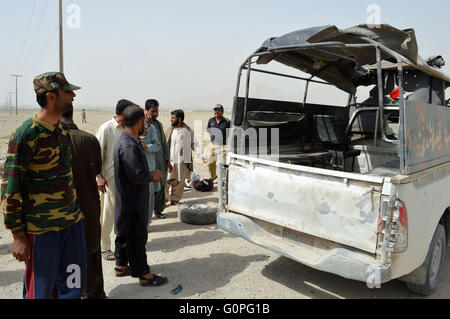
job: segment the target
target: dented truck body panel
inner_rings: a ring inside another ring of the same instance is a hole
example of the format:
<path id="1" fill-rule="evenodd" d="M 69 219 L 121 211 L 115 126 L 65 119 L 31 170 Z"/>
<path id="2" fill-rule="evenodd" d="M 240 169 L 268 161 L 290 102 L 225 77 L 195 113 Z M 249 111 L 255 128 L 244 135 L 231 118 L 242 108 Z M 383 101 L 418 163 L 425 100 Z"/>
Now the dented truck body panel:
<path id="1" fill-rule="evenodd" d="M 365 175 L 337 172 L 331 172 L 331 176 L 325 174 L 326 170 L 307 167 L 292 166 L 273 162 L 272 167 L 266 166 L 269 161 L 238 155 L 228 154 L 226 173 L 226 187 L 220 195 L 227 203 L 218 216 L 217 221 L 220 228 L 270 250 L 319 270 L 336 274 L 345 278 L 366 282 L 376 269 L 379 283 L 383 283 L 396 279 L 420 284 L 421 276 L 416 274 L 425 260 L 434 231 L 446 207 L 450 207 L 450 198 L 447 194 L 450 183 L 450 163 L 407 176 L 399 175 L 388 178 L 383 178 L 367 175 L 367 181 L 362 181 Z M 400 199 L 405 205 L 408 212 L 408 245 L 404 251 L 396 253 L 390 250 L 385 264 L 381 262 L 382 251 L 381 242 L 376 238 L 380 235 L 379 222 L 383 209 L 379 202 L 393 198 Z M 336 195 L 328 196 L 332 191 Z M 360 178 L 352 180 L 355 175 Z M 275 182 L 278 178 L 282 183 Z"/>
<path id="2" fill-rule="evenodd" d="M 250 164 L 230 165 L 228 175 L 228 206 L 229 210 L 272 223 L 290 229 L 361 249 L 370 253 L 375 253 L 377 240 L 378 214 L 382 184 L 316 174 L 276 167 L 254 162 Z"/>
<path id="3" fill-rule="evenodd" d="M 264 247 L 273 252 L 294 260 L 318 270 L 336 274 L 348 279 L 366 282 L 376 272 L 377 279 L 379 283 L 384 283 L 389 281 L 392 277 L 392 272 L 390 264 L 384 267 L 376 262 L 375 256 L 319 237 L 311 236 L 290 230 L 287 230 L 283 227 L 235 213 L 223 213 L 218 216 L 217 222 L 220 228 L 228 232 L 241 237 L 257 245 Z"/>

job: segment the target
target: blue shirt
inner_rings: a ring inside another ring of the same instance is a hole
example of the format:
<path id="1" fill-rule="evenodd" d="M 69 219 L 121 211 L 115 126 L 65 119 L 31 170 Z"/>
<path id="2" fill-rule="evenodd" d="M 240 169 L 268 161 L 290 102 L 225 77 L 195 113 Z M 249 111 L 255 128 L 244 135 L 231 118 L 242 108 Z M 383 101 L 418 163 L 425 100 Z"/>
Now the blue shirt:
<path id="1" fill-rule="evenodd" d="M 228 135 L 227 129 L 230 129 L 231 123 L 227 118 L 223 117 L 219 123 L 217 123 L 215 116 L 208 121 L 207 131 L 210 133 L 211 137 L 211 142 L 215 145 L 226 145 L 227 143 L 227 133 Z M 220 139 L 217 135 L 218 131 L 217 130 L 221 131 L 222 139 Z"/>

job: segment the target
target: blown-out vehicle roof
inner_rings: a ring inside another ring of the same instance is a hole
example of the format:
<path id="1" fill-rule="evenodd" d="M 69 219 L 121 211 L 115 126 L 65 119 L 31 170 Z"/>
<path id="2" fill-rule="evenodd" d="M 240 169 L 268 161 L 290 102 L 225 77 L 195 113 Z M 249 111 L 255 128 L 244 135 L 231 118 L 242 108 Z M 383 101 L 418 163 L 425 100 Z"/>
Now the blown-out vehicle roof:
<path id="1" fill-rule="evenodd" d="M 349 93 L 354 94 L 359 85 L 368 85 L 370 81 L 371 66 L 377 62 L 375 46 L 381 48 L 381 60 L 397 64 L 400 60 L 404 66 L 415 68 L 444 81 L 450 86 L 450 77 L 428 64 L 418 53 L 418 46 L 414 29 L 400 30 L 388 25 L 382 25 L 373 28 L 366 25 L 359 25 L 342 31 L 335 26 L 325 26 L 309 28 L 292 32 L 282 36 L 266 40 L 255 53 L 258 57 L 257 64 L 266 64 L 273 60 L 302 71 L 324 80 Z"/>

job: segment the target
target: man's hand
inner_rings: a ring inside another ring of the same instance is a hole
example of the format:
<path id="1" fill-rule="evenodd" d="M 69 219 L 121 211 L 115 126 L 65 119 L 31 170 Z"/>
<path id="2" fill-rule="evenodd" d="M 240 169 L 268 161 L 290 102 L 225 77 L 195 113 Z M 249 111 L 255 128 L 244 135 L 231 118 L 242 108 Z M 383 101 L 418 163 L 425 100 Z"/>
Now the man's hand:
<path id="1" fill-rule="evenodd" d="M 202 157 L 203 163 L 207 163 L 209 160 L 208 156 L 205 154 L 203 154 Z"/>
<path id="2" fill-rule="evenodd" d="M 106 193 L 107 191 L 106 189 L 107 183 L 106 179 L 105 179 L 101 173 L 97 175 L 96 178 L 98 190 L 103 193 Z"/>
<path id="3" fill-rule="evenodd" d="M 150 113 L 151 112 L 146 112 L 145 117 L 145 119 L 149 124 L 153 124 L 153 119 Z"/>
<path id="4" fill-rule="evenodd" d="M 168 163 L 168 167 L 169 173 L 172 173 L 173 169 L 173 167 L 171 163 L 169 161 Z"/>
<path id="5" fill-rule="evenodd" d="M 23 261 L 27 262 L 32 259 L 31 258 L 31 245 L 24 232 L 21 232 L 13 234 L 12 253 L 14 257 L 15 258 L 19 261 Z"/>
<path id="6" fill-rule="evenodd" d="M 141 144 L 142 146 L 144 151 L 146 151 L 148 148 L 146 144 L 144 142 L 142 138 L 141 138 L 140 142 L 141 140 Z"/>
<path id="7" fill-rule="evenodd" d="M 157 182 L 161 181 L 163 176 L 161 171 L 157 170 L 154 170 L 153 172 L 152 170 L 153 182 Z"/>

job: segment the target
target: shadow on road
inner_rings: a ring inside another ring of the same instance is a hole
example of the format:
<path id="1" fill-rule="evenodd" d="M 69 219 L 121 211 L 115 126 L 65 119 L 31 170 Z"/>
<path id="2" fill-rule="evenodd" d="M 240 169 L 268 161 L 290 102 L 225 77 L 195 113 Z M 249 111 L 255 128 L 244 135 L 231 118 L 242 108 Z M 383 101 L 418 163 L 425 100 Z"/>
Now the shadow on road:
<path id="1" fill-rule="evenodd" d="M 153 221 L 152 219 L 152 223 L 150 225 L 150 233 L 162 233 L 178 231 L 191 230 L 195 230 L 199 226 L 186 224 L 178 220 L 178 221 L 171 223 L 158 223 L 158 221 Z M 166 214 L 166 218 L 170 218 L 169 216 L 173 214 L 174 213 L 168 213 L 170 214 Z"/>
<path id="2" fill-rule="evenodd" d="M 19 282 L 23 282 L 24 278 L 25 270 L 25 268 L 23 269 L 12 271 L 0 271 L 0 287 L 3 287 L 18 283 Z"/>
<path id="3" fill-rule="evenodd" d="M 285 257 L 280 257 L 269 264 L 263 269 L 262 274 L 269 279 L 279 283 L 301 294 L 314 299 L 335 299 L 339 298 L 352 299 L 386 299 L 425 298 L 409 291 L 405 283 L 398 280 L 394 280 L 382 285 L 381 289 L 369 289 L 365 283 L 346 279 L 336 275 L 319 271 L 292 260 Z M 448 287 L 450 286 L 450 250 L 448 248 L 445 266 L 441 276 L 441 281 L 435 294 L 429 298 L 442 298 L 446 299 L 450 298 Z"/>
<path id="4" fill-rule="evenodd" d="M 108 294 L 109 298 L 153 299 L 155 298 L 174 299 L 194 297 L 195 295 L 223 287 L 228 284 L 233 277 L 243 271 L 252 263 L 267 260 L 269 257 L 265 255 L 254 255 L 244 257 L 232 254 L 220 253 L 211 255 L 207 258 L 193 258 L 178 262 L 168 264 L 152 265 L 151 268 L 152 272 L 168 277 L 169 283 L 160 287 L 141 287 L 138 283 L 136 278 L 136 283 L 120 285 L 116 287 Z M 169 292 L 179 284 L 183 285 L 183 290 L 177 295 L 173 295 Z"/>
<path id="5" fill-rule="evenodd" d="M 11 244 L 0 244 L 0 255 L 7 255 L 11 254 Z"/>
<path id="6" fill-rule="evenodd" d="M 178 236 L 152 239 L 148 242 L 146 246 L 148 251 L 153 251 L 172 252 L 185 247 L 201 245 L 206 243 L 215 241 L 220 240 L 226 238 L 235 238 L 235 235 L 228 234 L 222 231 L 200 230 L 191 235 L 187 236 Z"/>

